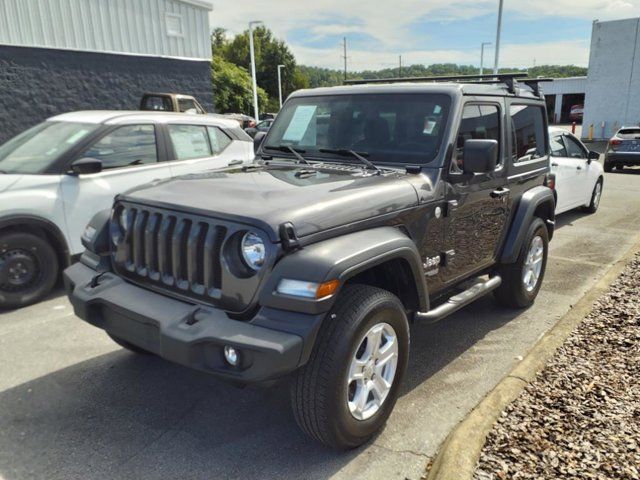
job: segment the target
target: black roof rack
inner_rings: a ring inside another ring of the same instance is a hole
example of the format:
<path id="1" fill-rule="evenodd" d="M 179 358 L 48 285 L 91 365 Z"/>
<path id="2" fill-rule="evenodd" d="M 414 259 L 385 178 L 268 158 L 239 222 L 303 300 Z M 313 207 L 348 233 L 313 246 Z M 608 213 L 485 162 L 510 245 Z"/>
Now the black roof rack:
<path id="1" fill-rule="evenodd" d="M 540 96 L 539 82 L 553 81 L 552 79 L 540 78 L 528 78 L 528 73 L 523 72 L 517 73 L 506 73 L 479 75 L 434 76 L 428 77 L 414 77 L 375 79 L 351 79 L 344 82 L 345 85 L 356 85 L 369 84 L 419 82 L 443 82 L 448 81 L 464 83 L 483 84 L 495 84 L 502 83 L 506 84 L 509 92 L 515 94 L 515 89 L 516 81 L 520 81 L 531 88 L 536 96 Z"/>

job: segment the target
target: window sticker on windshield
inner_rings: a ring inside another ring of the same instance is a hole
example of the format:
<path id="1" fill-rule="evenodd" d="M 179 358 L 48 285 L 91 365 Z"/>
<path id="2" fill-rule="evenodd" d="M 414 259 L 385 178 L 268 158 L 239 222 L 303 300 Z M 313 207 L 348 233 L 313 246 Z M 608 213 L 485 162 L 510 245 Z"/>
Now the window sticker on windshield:
<path id="1" fill-rule="evenodd" d="M 442 110 L 440 105 L 436 105 L 434 108 L 434 109 L 433 113 L 435 114 L 439 114 L 441 111 Z"/>
<path id="2" fill-rule="evenodd" d="M 282 138 L 283 141 L 299 142 L 302 140 L 314 116 L 317 109 L 317 106 L 306 105 L 296 106 L 296 110 Z"/>
<path id="3" fill-rule="evenodd" d="M 426 135 L 431 135 L 433 132 L 437 122 L 431 119 L 427 119 L 426 118 L 424 127 L 423 132 Z"/>

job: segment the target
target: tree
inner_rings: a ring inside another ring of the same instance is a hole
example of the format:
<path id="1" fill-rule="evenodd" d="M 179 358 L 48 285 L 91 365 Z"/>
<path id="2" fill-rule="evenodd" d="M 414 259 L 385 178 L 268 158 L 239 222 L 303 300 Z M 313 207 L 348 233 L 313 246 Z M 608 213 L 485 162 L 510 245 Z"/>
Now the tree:
<path id="1" fill-rule="evenodd" d="M 211 65 L 212 84 L 214 93 L 214 98 L 217 112 L 222 113 L 243 113 L 253 115 L 253 99 L 251 78 L 247 70 L 232 63 L 227 61 L 220 56 L 214 56 Z M 258 89 L 259 104 L 266 105 L 269 100 L 268 96 L 263 89 Z"/>
<path id="2" fill-rule="evenodd" d="M 294 56 L 284 41 L 276 39 L 268 28 L 261 26 L 254 30 L 254 42 L 257 84 L 264 89 L 270 97 L 272 106 L 274 101 L 277 109 L 278 91 L 278 80 L 277 69 L 278 65 L 284 65 L 282 72 L 282 86 L 284 98 L 295 90 L 309 87 L 309 82 L 303 72 L 298 70 Z M 250 69 L 249 30 L 237 35 L 226 47 L 224 51 L 226 60 L 237 65 Z"/>

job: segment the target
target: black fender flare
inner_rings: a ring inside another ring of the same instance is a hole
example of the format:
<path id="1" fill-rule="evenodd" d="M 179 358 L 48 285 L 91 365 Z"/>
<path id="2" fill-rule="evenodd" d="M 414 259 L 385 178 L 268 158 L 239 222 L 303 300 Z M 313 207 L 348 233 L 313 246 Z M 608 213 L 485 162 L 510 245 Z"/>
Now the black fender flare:
<path id="1" fill-rule="evenodd" d="M 56 224 L 46 219 L 32 215 L 12 215 L 0 218 L 0 230 L 13 227 L 31 227 L 45 232 L 55 244 L 53 246 L 57 253 L 58 253 L 61 267 L 67 266 L 72 263 L 72 259 L 66 239 L 63 233 Z"/>
<path id="2" fill-rule="evenodd" d="M 339 291 L 327 298 L 317 300 L 281 295 L 276 292 L 278 284 L 283 278 L 320 283 L 338 279 L 341 288 L 347 280 L 364 271 L 392 260 L 401 260 L 406 262 L 410 269 L 417 291 L 419 306 L 422 311 L 427 311 L 429 306 L 428 293 L 420 255 L 414 242 L 398 228 L 390 227 L 380 227 L 344 235 L 310 245 L 286 255 L 276 264 L 260 294 L 260 304 L 266 307 L 312 314 L 324 313 L 330 310 L 339 294 Z"/>
<path id="3" fill-rule="evenodd" d="M 553 236 L 555 221 L 555 200 L 553 191 L 549 188 L 544 186 L 538 186 L 525 192 L 518 203 L 512 218 L 511 224 L 502 252 L 500 259 L 500 263 L 513 263 L 516 261 L 529 225 L 535 216 L 540 217 L 546 223 L 550 240 Z"/>

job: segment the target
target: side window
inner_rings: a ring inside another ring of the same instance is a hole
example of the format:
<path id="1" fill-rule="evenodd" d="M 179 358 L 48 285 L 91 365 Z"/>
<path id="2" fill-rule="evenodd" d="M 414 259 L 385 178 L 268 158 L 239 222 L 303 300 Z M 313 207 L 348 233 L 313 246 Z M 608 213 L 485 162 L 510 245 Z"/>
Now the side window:
<path id="1" fill-rule="evenodd" d="M 582 159 L 586 159 L 587 155 L 583 148 L 578 144 L 576 140 L 569 136 L 565 134 L 564 138 L 567 149 L 568 155 L 566 156 L 573 158 Z"/>
<path id="2" fill-rule="evenodd" d="M 169 133 L 174 149 L 177 160 L 183 160 L 208 157 L 211 153 L 208 137 L 207 129 L 203 126 L 191 125 L 168 125 Z"/>
<path id="3" fill-rule="evenodd" d="M 551 147 L 551 155 L 555 157 L 567 157 L 567 151 L 564 145 L 561 135 L 551 137 L 550 145 Z"/>
<path id="4" fill-rule="evenodd" d="M 543 111 L 541 107 L 522 105 L 512 105 L 510 108 L 510 113 L 513 131 L 512 152 L 512 162 L 517 163 L 544 157 L 546 153 L 545 131 Z"/>
<path id="5" fill-rule="evenodd" d="M 207 127 L 211 147 L 213 154 L 217 154 L 222 152 L 231 142 L 231 139 L 223 132 L 219 128 L 215 127 Z"/>
<path id="6" fill-rule="evenodd" d="M 170 99 L 165 97 L 157 96 L 147 96 L 144 100 L 143 110 L 158 111 L 171 111 L 172 107 Z"/>
<path id="7" fill-rule="evenodd" d="M 188 113 L 198 113 L 198 110 L 195 103 L 192 99 L 179 99 L 178 102 L 179 111 L 181 112 Z"/>
<path id="8" fill-rule="evenodd" d="M 499 108 L 494 105 L 483 105 L 473 104 L 464 106 L 462 119 L 456 143 L 455 157 L 452 166 L 452 171 L 461 171 L 463 156 L 464 144 L 466 140 L 473 139 L 490 139 L 497 140 L 500 144 L 500 117 Z M 499 163 L 501 157 L 499 156 Z"/>
<path id="9" fill-rule="evenodd" d="M 88 149 L 82 156 L 97 159 L 101 161 L 104 169 L 118 168 L 143 164 L 156 163 L 158 159 L 157 154 L 155 129 L 153 125 L 129 125 L 120 127 L 103 137 Z"/>

